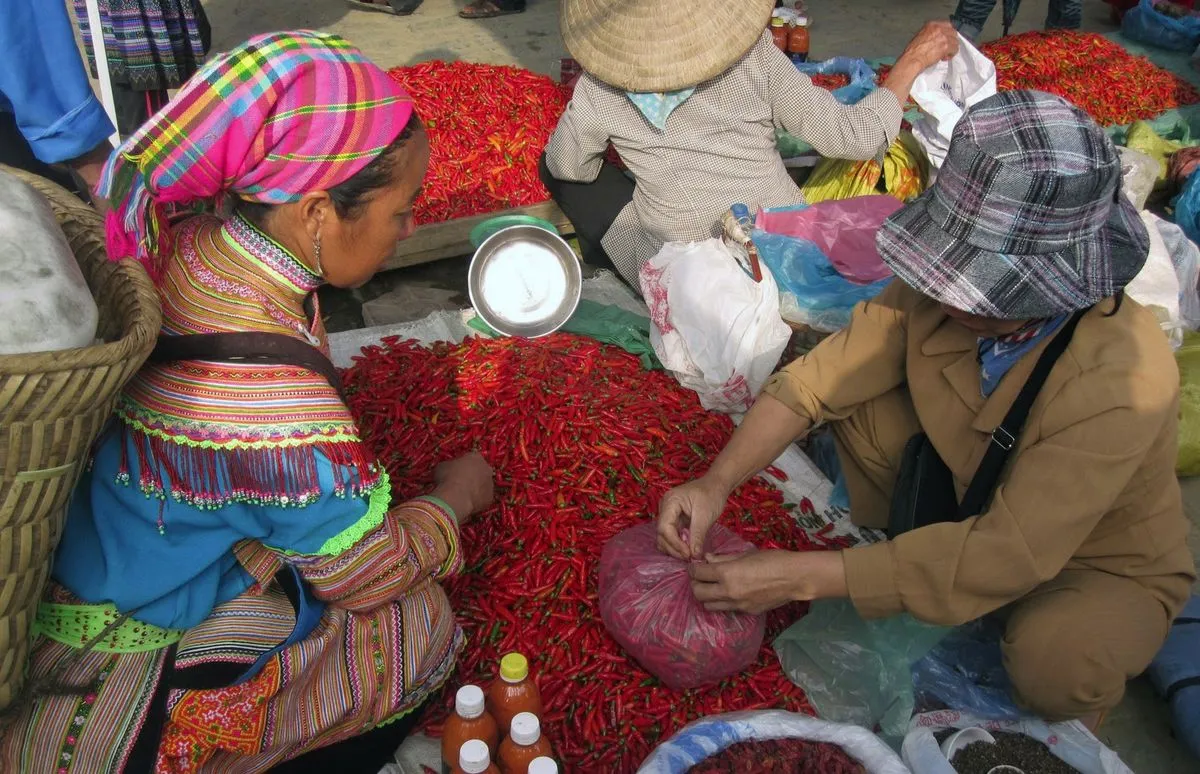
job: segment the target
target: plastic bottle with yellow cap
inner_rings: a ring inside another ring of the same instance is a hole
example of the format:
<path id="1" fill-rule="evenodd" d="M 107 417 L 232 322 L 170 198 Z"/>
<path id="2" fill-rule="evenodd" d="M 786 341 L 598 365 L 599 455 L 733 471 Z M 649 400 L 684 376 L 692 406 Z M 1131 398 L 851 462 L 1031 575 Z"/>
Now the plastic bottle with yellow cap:
<path id="1" fill-rule="evenodd" d="M 508 734 L 514 717 L 521 712 L 528 712 L 540 717 L 543 711 L 542 701 L 536 684 L 530 675 L 528 660 L 523 654 L 513 652 L 503 656 L 500 663 L 500 677 L 490 685 L 488 696 L 488 710 L 497 722 L 502 736 Z"/>

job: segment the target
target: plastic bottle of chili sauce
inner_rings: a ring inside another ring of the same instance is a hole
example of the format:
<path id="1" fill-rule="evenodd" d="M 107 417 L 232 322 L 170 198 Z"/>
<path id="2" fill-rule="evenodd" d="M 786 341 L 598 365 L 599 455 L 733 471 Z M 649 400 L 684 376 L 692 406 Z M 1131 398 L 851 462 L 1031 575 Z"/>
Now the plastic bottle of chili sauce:
<path id="1" fill-rule="evenodd" d="M 470 740 L 463 744 L 459 754 L 458 765 L 453 769 L 452 774 L 499 774 L 499 769 L 491 763 L 491 757 L 486 743 L 480 740 Z"/>
<path id="2" fill-rule="evenodd" d="M 556 762 L 550 757 L 539 757 L 531 762 L 528 769 L 528 774 L 559 774 L 559 768 Z"/>
<path id="3" fill-rule="evenodd" d="M 529 673 L 529 666 L 526 657 L 518 653 L 509 653 L 502 658 L 500 664 L 500 677 L 489 687 L 487 708 L 495 719 L 502 734 L 507 734 L 516 715 L 522 712 L 528 712 L 540 717 L 543 707 L 539 691 Z"/>
<path id="4" fill-rule="evenodd" d="M 790 31 L 787 51 L 793 62 L 802 63 L 808 61 L 810 38 L 808 27 L 809 23 L 807 17 L 799 17 Z"/>
<path id="5" fill-rule="evenodd" d="M 501 743 L 499 757 L 499 767 L 502 774 L 527 774 L 530 766 L 536 758 L 551 756 L 553 752 L 548 740 L 541 735 L 540 723 L 536 715 L 528 712 L 522 712 L 515 716 L 512 722 L 509 736 Z"/>
<path id="6" fill-rule="evenodd" d="M 779 17 L 773 17 L 770 22 L 770 31 L 775 45 L 786 53 L 788 45 L 789 33 L 785 20 Z"/>
<path id="7" fill-rule="evenodd" d="M 446 771 L 458 763 L 461 747 L 468 741 L 475 739 L 483 741 L 488 747 L 490 754 L 494 757 L 498 751 L 499 729 L 495 719 L 485 710 L 485 697 L 482 689 L 474 685 L 464 685 L 458 691 L 455 698 L 455 712 L 446 720 L 441 741 L 441 754 Z"/>

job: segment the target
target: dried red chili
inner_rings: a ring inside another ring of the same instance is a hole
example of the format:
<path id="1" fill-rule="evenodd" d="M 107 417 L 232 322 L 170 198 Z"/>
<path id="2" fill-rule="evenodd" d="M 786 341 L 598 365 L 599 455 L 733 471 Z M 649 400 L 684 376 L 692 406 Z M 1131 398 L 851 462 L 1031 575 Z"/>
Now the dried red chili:
<path id="1" fill-rule="evenodd" d="M 759 740 L 736 743 L 690 768 L 688 774 L 744 774 L 749 771 L 758 774 L 865 774 L 865 768 L 836 745 L 797 739 L 781 739 L 777 740 Z"/>
<path id="2" fill-rule="evenodd" d="M 811 76 L 814 84 L 822 88 L 832 91 L 850 85 L 850 79 L 848 75 L 844 74 L 819 74 Z"/>
<path id="3" fill-rule="evenodd" d="M 432 61 L 393 69 L 388 73 L 410 93 L 430 139 L 430 164 L 423 191 L 414 207 L 417 223 L 433 223 L 547 201 L 549 195 L 538 176 L 538 159 L 566 105 L 568 94 L 549 78 L 518 68 L 463 62 Z"/>
<path id="4" fill-rule="evenodd" d="M 517 648 L 531 657 L 547 712 L 542 724 L 569 771 L 632 772 L 657 743 L 698 717 L 725 711 L 776 708 L 810 711 L 802 691 L 785 678 L 769 645 L 775 635 L 804 610 L 796 606 L 769 615 L 766 639 L 755 663 L 740 675 L 713 686 L 686 692 L 669 691 L 625 655 L 604 629 L 597 610 L 597 560 L 607 540 L 621 530 L 650 519 L 666 489 L 702 474 L 734 429 L 729 418 L 702 410 L 696 397 L 662 372 L 644 372 L 633 355 L 589 339 L 560 334 L 536 340 L 471 340 L 458 347 L 438 345 L 428 349 L 392 339 L 370 349 L 343 377 L 361 430 L 391 474 L 397 499 L 428 491 L 435 463 L 477 448 L 496 469 L 497 504 L 463 529 L 464 572 L 445 585 L 468 638 L 454 683 L 490 681 L 500 654 Z M 838 540 L 810 539 L 796 525 L 778 490 L 757 478 L 735 491 L 722 523 L 760 548 L 816 549 L 843 545 Z M 426 723 L 436 733 L 454 696 L 451 689 Z"/>

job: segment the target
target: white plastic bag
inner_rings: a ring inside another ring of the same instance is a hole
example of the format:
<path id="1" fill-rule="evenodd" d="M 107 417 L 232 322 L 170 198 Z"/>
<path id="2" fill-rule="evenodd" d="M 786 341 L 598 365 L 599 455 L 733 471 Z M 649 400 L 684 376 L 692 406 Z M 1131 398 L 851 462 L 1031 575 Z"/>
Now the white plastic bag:
<path id="1" fill-rule="evenodd" d="M 969 714 L 946 710 L 914 716 L 902 747 L 903 761 L 914 774 L 955 774 L 955 771 L 941 751 L 935 735 L 939 731 L 979 726 L 993 732 L 1024 734 L 1046 744 L 1053 754 L 1083 774 L 1134 774 L 1113 751 L 1104 745 L 1081 724 L 1076 721 L 1052 724 L 1033 718 L 1011 721 L 986 721 Z"/>
<path id="2" fill-rule="evenodd" d="M 1185 326 L 1180 316 L 1180 283 L 1169 251 L 1155 222 L 1158 218 L 1147 211 L 1142 211 L 1141 216 L 1150 238 L 1150 246 L 1147 259 L 1141 271 L 1126 287 L 1126 294 L 1154 314 L 1175 350 L 1182 345 Z"/>
<path id="3" fill-rule="evenodd" d="M 863 766 L 868 774 L 908 774 L 908 770 L 897 755 L 878 738 L 865 728 L 828 722 L 816 718 L 780 710 L 738 712 L 713 716 L 693 722 L 655 749 L 638 770 L 638 774 L 684 774 L 692 767 L 738 742 L 792 738 L 836 744 Z"/>
<path id="4" fill-rule="evenodd" d="M 1176 224 L 1153 216 L 1153 222 L 1169 253 L 1177 275 L 1180 289 L 1179 302 L 1180 320 L 1188 330 L 1200 330 L 1200 248 L 1188 238 L 1181 227 Z"/>
<path id="5" fill-rule="evenodd" d="M 1150 195 L 1154 189 L 1162 166 L 1159 161 L 1140 151 L 1119 145 L 1117 149 L 1121 158 L 1122 172 L 1122 190 L 1137 210 L 1143 210 Z"/>
<path id="6" fill-rule="evenodd" d="M 913 126 L 913 134 L 926 152 L 934 168 L 938 169 L 946 158 L 953 130 L 966 109 L 996 93 L 996 70 L 994 64 L 965 38 L 959 34 L 959 51 L 949 62 L 940 62 L 921 73 L 915 81 L 911 91 L 912 98 L 923 115 Z"/>
<path id="7" fill-rule="evenodd" d="M 660 361 L 686 387 L 695 391 L 706 409 L 734 413 L 746 412 L 779 361 L 792 332 L 780 316 L 778 287 L 769 271 L 764 271 L 762 280 L 757 282 L 743 270 L 720 239 L 689 243 L 669 243 L 641 269 L 640 282 L 652 319 L 651 343 Z"/>

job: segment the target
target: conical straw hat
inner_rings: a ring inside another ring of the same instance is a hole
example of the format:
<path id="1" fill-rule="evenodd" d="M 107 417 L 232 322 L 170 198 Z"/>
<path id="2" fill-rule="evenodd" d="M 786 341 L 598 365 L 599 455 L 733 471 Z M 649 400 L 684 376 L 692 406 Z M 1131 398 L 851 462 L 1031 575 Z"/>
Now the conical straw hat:
<path id="1" fill-rule="evenodd" d="M 749 51 L 765 30 L 774 7 L 774 0 L 561 0 L 560 25 L 566 48 L 585 70 L 607 84 L 631 92 L 667 92 L 695 86 L 721 74 Z"/>

